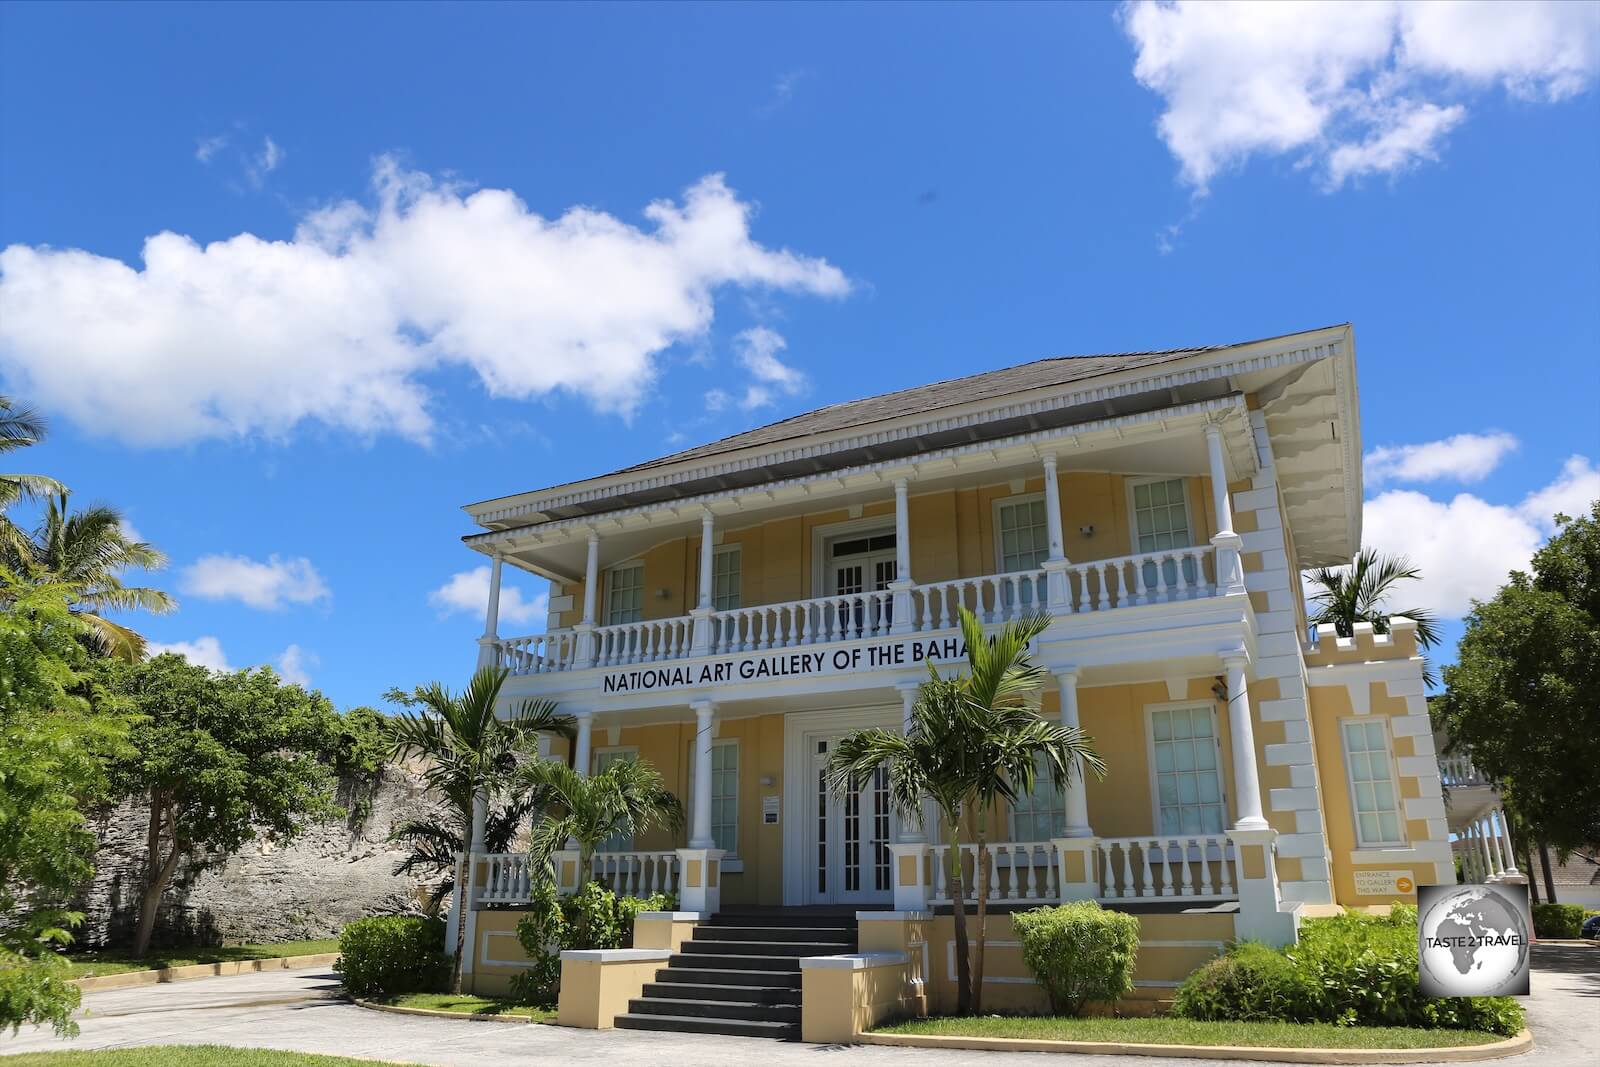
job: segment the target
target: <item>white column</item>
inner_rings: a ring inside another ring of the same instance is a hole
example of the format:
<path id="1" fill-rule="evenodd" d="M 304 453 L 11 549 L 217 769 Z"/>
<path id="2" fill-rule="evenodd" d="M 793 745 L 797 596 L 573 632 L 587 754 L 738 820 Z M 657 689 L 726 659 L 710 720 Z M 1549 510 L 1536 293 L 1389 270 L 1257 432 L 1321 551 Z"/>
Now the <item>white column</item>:
<path id="1" fill-rule="evenodd" d="M 1047 604 L 1051 611 L 1062 614 L 1071 613 L 1072 607 L 1066 570 L 1068 561 L 1065 556 L 1063 526 L 1057 466 L 1057 456 L 1053 453 L 1044 453 L 1043 458 L 1047 529 L 1049 547 L 1048 556 L 1043 565 L 1046 572 Z"/>
<path id="2" fill-rule="evenodd" d="M 579 777 L 586 777 L 590 774 L 592 722 L 592 709 L 579 709 L 574 712 L 577 723 L 577 732 L 574 750 L 574 768 Z"/>
<path id="3" fill-rule="evenodd" d="M 499 661 L 498 636 L 498 617 L 502 572 L 502 558 L 498 552 L 493 557 L 490 570 L 490 586 L 486 609 L 485 629 L 480 641 L 479 667 L 496 666 Z"/>
<path id="4" fill-rule="evenodd" d="M 894 482 L 896 507 L 896 579 L 889 585 L 892 592 L 892 617 L 890 633 L 905 634 L 913 631 L 913 603 L 911 593 L 913 582 L 911 571 L 909 504 L 909 480 L 905 477 L 897 477 Z M 870 584 L 870 574 L 867 579 Z"/>
<path id="5" fill-rule="evenodd" d="M 1217 579 L 1217 592 L 1222 595 L 1241 594 L 1245 592 L 1240 554 L 1242 539 L 1233 529 L 1230 499 L 1223 450 L 1221 427 L 1215 424 L 1208 424 L 1204 430 L 1209 462 L 1209 472 L 1214 502 L 1216 533 L 1211 540 L 1215 550 L 1215 564 Z"/>
<path id="6" fill-rule="evenodd" d="M 595 665 L 597 653 L 593 632 L 595 624 L 599 576 L 599 534 L 592 529 L 588 532 L 584 591 L 583 612 L 581 620 L 576 628 L 577 634 L 575 657 L 578 665 L 586 667 Z"/>
<path id="7" fill-rule="evenodd" d="M 708 508 L 701 512 L 701 526 L 700 565 L 698 607 L 708 610 L 712 608 L 714 559 L 714 515 Z"/>
<path id="8" fill-rule="evenodd" d="M 711 811 L 712 795 L 712 740 L 715 705 L 712 701 L 694 701 L 691 706 L 696 714 L 696 735 L 691 832 L 689 843 L 691 849 L 715 849 L 712 831 Z"/>
<path id="9" fill-rule="evenodd" d="M 1486 874 L 1484 881 L 1491 881 L 1499 872 L 1489 841 L 1489 832 L 1485 824 L 1484 820 L 1480 819 L 1475 825 L 1478 836 L 1478 843 L 1482 853 Z"/>
<path id="10" fill-rule="evenodd" d="M 1226 676 L 1233 771 L 1235 789 L 1236 829 L 1250 830 L 1269 828 L 1262 809 L 1252 718 L 1245 675 L 1246 657 L 1242 654 L 1224 656 Z"/>
<path id="11" fill-rule="evenodd" d="M 1505 873 L 1515 880 L 1522 880 L 1522 873 L 1518 869 L 1507 819 L 1503 809 L 1495 809 L 1494 817 L 1499 827 L 1501 835 L 1501 843 L 1506 860 L 1505 867 Z"/>
<path id="12" fill-rule="evenodd" d="M 1079 760 L 1073 768 L 1074 774 L 1063 795 L 1065 824 L 1063 836 L 1073 838 L 1094 836 L 1088 818 L 1086 787 L 1083 764 Z M 1078 673 L 1076 667 L 1055 671 L 1059 692 L 1061 726 L 1070 729 L 1080 729 L 1077 691 Z"/>

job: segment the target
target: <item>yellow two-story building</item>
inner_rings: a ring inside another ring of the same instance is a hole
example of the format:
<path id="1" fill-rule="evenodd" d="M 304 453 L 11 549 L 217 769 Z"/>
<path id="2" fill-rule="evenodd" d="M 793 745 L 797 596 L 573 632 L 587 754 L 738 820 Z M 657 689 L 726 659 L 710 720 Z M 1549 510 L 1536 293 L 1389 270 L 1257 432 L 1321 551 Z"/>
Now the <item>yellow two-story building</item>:
<path id="1" fill-rule="evenodd" d="M 949 859 L 938 826 L 897 818 L 881 778 L 843 796 L 827 788 L 821 771 L 834 743 L 861 727 L 902 728 L 929 662 L 955 670 L 965 662 L 954 615 L 964 605 L 992 626 L 1042 607 L 1054 617 L 1033 653 L 1054 679 L 1041 711 L 1088 733 L 1108 772 L 1058 791 L 1045 784 L 994 821 L 990 897 L 1000 908 L 1087 897 L 1147 915 L 1140 984 L 1159 991 L 1236 935 L 1289 942 L 1304 914 L 1411 898 L 1415 884 L 1455 880 L 1414 632 L 1403 619 L 1387 634 L 1336 635 L 1307 627 L 1300 570 L 1348 562 L 1361 546 L 1361 443 L 1353 330 L 1344 325 L 1240 344 L 1168 351 L 1049 359 L 828 407 L 606 475 L 472 504 L 468 547 L 492 561 L 492 588 L 479 662 L 507 667 L 506 699 L 549 698 L 578 719 L 574 765 L 589 772 L 624 754 L 650 760 L 686 802 L 686 831 L 608 843 L 593 872 L 620 888 L 675 890 L 681 922 L 801 906 L 857 916 L 859 945 L 907 955 L 915 981 L 936 1004 L 948 978 Z M 525 859 L 478 856 L 470 965 L 486 980 L 512 966 L 505 927 L 484 915 L 526 895 Z M 534 635 L 500 634 L 495 608 L 502 569 L 516 567 L 551 581 L 548 627 Z M 1005 919 L 989 967 L 1002 999 L 1033 996 Z M 563 883 L 580 877 L 566 856 Z"/>

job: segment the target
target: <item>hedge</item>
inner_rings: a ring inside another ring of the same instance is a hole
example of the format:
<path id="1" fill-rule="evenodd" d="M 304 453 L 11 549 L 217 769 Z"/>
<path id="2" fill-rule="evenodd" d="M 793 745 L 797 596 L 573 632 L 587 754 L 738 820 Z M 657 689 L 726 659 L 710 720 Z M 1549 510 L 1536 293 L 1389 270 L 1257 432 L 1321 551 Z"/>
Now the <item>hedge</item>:
<path id="1" fill-rule="evenodd" d="M 1202 1020 L 1256 1020 L 1479 1030 L 1510 1036 L 1522 1030 L 1523 1009 L 1512 998 L 1428 998 L 1419 991 L 1416 908 L 1397 905 L 1388 917 L 1352 914 L 1306 921 L 1298 944 L 1279 950 L 1248 943 L 1238 944 L 1188 977 L 1175 996 L 1174 1014 Z M 1268 959 L 1279 956 L 1288 966 Z"/>
<path id="2" fill-rule="evenodd" d="M 533 966 L 511 979 L 510 990 L 513 999 L 520 1003 L 542 1006 L 554 1004 L 560 987 L 560 952 L 564 949 L 605 949 L 633 947 L 634 919 L 640 911 L 668 911 L 676 909 L 676 897 L 662 892 L 643 898 L 619 896 L 593 880 L 569 897 L 559 898 L 553 881 L 545 878 L 531 887 L 529 912 L 517 923 L 516 936 Z"/>
<path id="3" fill-rule="evenodd" d="M 391 996 L 403 993 L 440 991 L 448 979 L 451 965 L 444 953 L 444 923 L 438 919 L 400 916 L 376 916 L 353 921 L 344 927 L 339 938 L 340 955 L 334 966 L 348 992 L 357 997 Z"/>
<path id="4" fill-rule="evenodd" d="M 1580 905 L 1553 903 L 1540 903 L 1531 906 L 1535 935 L 1540 938 L 1563 939 L 1576 939 L 1580 937 L 1585 914 L 1584 908 Z"/>
<path id="5" fill-rule="evenodd" d="M 1014 914 L 1011 921 L 1021 941 L 1023 960 L 1045 988 L 1054 1013 L 1078 1016 L 1089 1001 L 1112 1001 L 1132 991 L 1139 936 L 1139 921 L 1134 915 L 1103 910 L 1096 901 L 1086 900 Z"/>

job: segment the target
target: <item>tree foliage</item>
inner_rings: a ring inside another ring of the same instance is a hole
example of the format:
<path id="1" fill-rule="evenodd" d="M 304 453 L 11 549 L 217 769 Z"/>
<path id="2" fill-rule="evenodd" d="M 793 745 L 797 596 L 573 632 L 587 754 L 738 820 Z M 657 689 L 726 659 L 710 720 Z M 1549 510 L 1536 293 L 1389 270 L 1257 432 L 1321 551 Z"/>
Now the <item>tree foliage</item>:
<path id="1" fill-rule="evenodd" d="M 587 877 L 591 872 L 593 855 L 607 838 L 629 837 L 660 827 L 676 830 L 683 824 L 683 808 L 677 797 L 667 790 L 661 773 L 650 762 L 621 757 L 589 777 L 559 761 L 543 760 L 527 764 L 518 776 L 518 797 L 543 815 L 534 826 L 530 849 L 537 866 L 570 839 L 578 844 L 580 871 Z"/>
<path id="2" fill-rule="evenodd" d="M 1333 624 L 1339 636 L 1350 637 L 1356 622 L 1367 622 L 1379 633 L 1387 633 L 1391 616 L 1403 616 L 1415 621 L 1418 644 L 1424 649 L 1432 647 L 1441 638 L 1438 625 L 1432 613 L 1420 608 L 1396 609 L 1389 606 L 1388 599 L 1402 582 L 1420 579 L 1420 571 L 1403 556 L 1388 556 L 1369 549 L 1361 552 L 1349 566 L 1319 568 L 1309 573 L 1309 580 L 1321 590 L 1312 596 L 1310 622 L 1318 624 Z"/>
<path id="3" fill-rule="evenodd" d="M 70 1016 L 78 1001 L 78 989 L 67 984 L 67 967 L 53 950 L 71 941 L 70 931 L 82 918 L 64 905 L 73 889 L 91 874 L 95 839 L 86 827 L 82 804 L 104 792 L 106 759 L 118 753 L 127 723 L 114 705 L 95 715 L 82 697 L 73 695 L 86 656 L 68 608 L 70 591 L 58 585 L 21 583 L 11 571 L 0 568 L 6 610 L 0 611 L 0 1026 L 15 1029 L 25 1022 L 48 1023 L 61 1035 L 76 1032 Z"/>
<path id="4" fill-rule="evenodd" d="M 1533 575 L 1515 571 L 1492 600 L 1475 604 L 1458 650 L 1458 662 L 1444 670 L 1446 689 L 1434 710 L 1453 747 L 1467 749 L 1480 770 L 1506 786 L 1507 803 L 1518 822 L 1561 851 L 1600 844 L 1600 583 L 1600 501 L 1588 516 L 1575 520 L 1558 515 L 1558 533 L 1532 558 Z"/>
<path id="5" fill-rule="evenodd" d="M 140 956 L 148 950 L 161 898 L 183 863 L 192 871 L 224 860 L 260 834 L 279 844 L 294 839 L 311 821 L 336 815 L 328 766 L 337 751 L 339 721 L 327 699 L 296 685 L 283 685 L 268 667 L 225 674 L 190 664 L 176 655 L 164 654 L 142 662 L 101 661 L 96 697 L 124 700 L 138 717 L 128 737 L 132 750 L 109 767 L 115 792 L 148 805 L 145 868 L 134 950 Z"/>

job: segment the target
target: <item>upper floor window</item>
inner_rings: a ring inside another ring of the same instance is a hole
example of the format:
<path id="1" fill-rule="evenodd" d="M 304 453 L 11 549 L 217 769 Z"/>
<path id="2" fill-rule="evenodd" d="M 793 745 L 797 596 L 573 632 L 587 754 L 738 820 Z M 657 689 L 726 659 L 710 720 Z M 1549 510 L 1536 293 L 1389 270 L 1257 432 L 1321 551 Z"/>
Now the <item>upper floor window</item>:
<path id="1" fill-rule="evenodd" d="M 1395 845 L 1404 843 L 1401 827 L 1387 728 L 1381 719 L 1344 720 L 1342 730 L 1359 846 Z"/>
<path id="2" fill-rule="evenodd" d="M 1049 556 L 1048 528 L 1043 497 L 1035 496 L 1001 501 L 996 505 L 996 534 L 1001 573 L 1037 570 Z"/>
<path id="3" fill-rule="evenodd" d="M 712 579 L 712 607 L 717 610 L 728 610 L 741 606 L 741 550 L 738 544 L 716 548 L 713 556 Z"/>
<path id="4" fill-rule="evenodd" d="M 606 625 L 641 621 L 642 616 L 644 566 L 641 561 L 612 568 L 607 574 L 606 589 Z"/>
<path id="5" fill-rule="evenodd" d="M 1151 720 L 1157 811 L 1157 832 L 1163 834 L 1221 833 L 1225 820 L 1222 801 L 1217 738 L 1213 710 L 1210 706 L 1152 709 Z"/>
<path id="6" fill-rule="evenodd" d="M 1184 482 L 1180 477 L 1174 479 L 1142 481 L 1133 483 L 1132 496 L 1136 552 L 1141 553 L 1174 548 L 1189 547 L 1191 543 Z"/>

